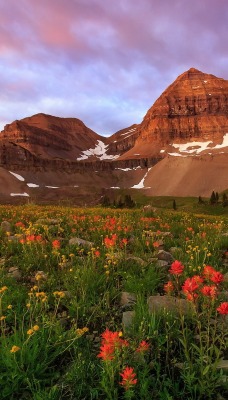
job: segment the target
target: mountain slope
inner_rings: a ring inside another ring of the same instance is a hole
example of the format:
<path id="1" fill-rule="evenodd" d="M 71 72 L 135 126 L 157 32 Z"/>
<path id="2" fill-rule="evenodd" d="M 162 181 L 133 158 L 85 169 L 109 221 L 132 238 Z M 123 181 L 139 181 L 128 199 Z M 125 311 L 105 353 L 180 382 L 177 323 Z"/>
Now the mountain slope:
<path id="1" fill-rule="evenodd" d="M 147 195 L 198 196 L 209 196 L 213 190 L 220 192 L 228 188 L 228 81 L 191 68 L 178 77 L 160 96 L 146 114 L 141 124 L 134 124 L 113 134 L 110 138 L 103 137 L 85 126 L 83 122 L 75 118 L 61 118 L 43 114 L 39 114 L 8 124 L 0 134 L 0 200 L 4 202 L 7 197 L 13 197 L 15 192 L 20 196 L 30 196 L 39 200 L 43 200 L 71 198 L 83 200 L 99 198 L 104 190 L 112 188 L 118 192 L 118 188 L 133 188 L 145 191 Z M 25 179 L 18 178 L 17 174 Z"/>
<path id="2" fill-rule="evenodd" d="M 221 144 L 225 141 L 227 148 L 228 134 L 228 81 L 202 72 L 190 67 L 190 69 L 178 77 L 162 94 L 148 111 L 138 129 L 139 135 L 134 147 L 120 158 L 130 158 L 139 153 L 141 157 L 147 157 L 160 154 L 164 155 L 168 153 L 176 153 L 177 144 L 193 143 L 196 146 L 193 142 L 211 142 L 208 151 L 211 152 L 211 148 Z"/>

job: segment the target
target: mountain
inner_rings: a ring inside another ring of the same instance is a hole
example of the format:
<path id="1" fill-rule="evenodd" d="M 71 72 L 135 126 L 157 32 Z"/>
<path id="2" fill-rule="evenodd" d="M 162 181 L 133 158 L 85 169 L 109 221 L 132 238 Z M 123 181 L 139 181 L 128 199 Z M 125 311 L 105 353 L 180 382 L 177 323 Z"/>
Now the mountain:
<path id="1" fill-rule="evenodd" d="M 213 150 L 224 148 L 228 146 L 228 81 L 202 72 L 191 67 L 189 70 L 181 75 L 167 88 L 148 111 L 141 124 L 138 131 L 139 134 L 135 144 L 129 152 L 124 154 L 124 158 L 130 158 L 137 153 L 144 157 L 151 157 L 151 155 L 180 153 L 178 154 L 204 154 Z"/>
<path id="2" fill-rule="evenodd" d="M 134 124 L 115 133 L 109 137 L 103 137 L 94 132 L 77 118 L 61 118 L 43 114 L 39 114 L 8 124 L 0 134 L 0 200 L 31 196 L 37 200 L 51 201 L 57 199 L 72 198 L 79 199 L 81 203 L 85 201 L 96 202 L 106 189 L 129 188 L 142 189 L 147 195 L 198 196 L 209 196 L 212 190 L 221 191 L 228 188 L 228 81 L 200 71 L 194 68 L 190 68 L 176 79 L 161 95 L 147 112 L 141 124 Z"/>

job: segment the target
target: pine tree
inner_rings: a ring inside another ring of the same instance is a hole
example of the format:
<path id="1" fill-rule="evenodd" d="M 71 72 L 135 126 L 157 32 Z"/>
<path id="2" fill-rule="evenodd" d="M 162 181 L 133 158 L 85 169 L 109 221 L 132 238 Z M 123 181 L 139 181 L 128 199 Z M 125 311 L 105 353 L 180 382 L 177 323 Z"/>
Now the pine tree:
<path id="1" fill-rule="evenodd" d="M 173 209 L 176 210 L 177 208 L 175 198 L 173 201 Z"/>
<path id="2" fill-rule="evenodd" d="M 123 208 L 124 204 L 121 197 L 120 197 L 117 203 L 117 207 L 119 208 Z"/>
<path id="3" fill-rule="evenodd" d="M 105 195 L 102 197 L 101 204 L 103 207 L 109 207 L 110 205 L 110 200 L 108 196 L 106 195 Z"/>
<path id="4" fill-rule="evenodd" d="M 212 205 L 216 203 L 216 196 L 214 191 L 213 191 L 210 198 L 210 204 Z"/>
<path id="5" fill-rule="evenodd" d="M 216 202 L 217 204 L 219 200 L 219 196 L 218 192 L 215 193 Z"/>
<path id="6" fill-rule="evenodd" d="M 223 193 L 222 199 L 222 203 L 223 207 L 224 207 L 228 206 L 228 199 L 226 193 Z"/>
<path id="7" fill-rule="evenodd" d="M 126 196 L 125 194 L 124 205 L 124 206 L 128 208 L 132 208 L 136 205 L 135 204 L 133 200 L 129 194 L 127 194 Z"/>

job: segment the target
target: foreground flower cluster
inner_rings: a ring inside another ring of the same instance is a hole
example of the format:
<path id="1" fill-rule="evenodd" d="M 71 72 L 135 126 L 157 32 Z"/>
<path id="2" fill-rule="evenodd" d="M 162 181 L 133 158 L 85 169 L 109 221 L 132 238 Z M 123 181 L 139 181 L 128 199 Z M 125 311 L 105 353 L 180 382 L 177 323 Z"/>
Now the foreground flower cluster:
<path id="1" fill-rule="evenodd" d="M 171 398 L 175 400 L 182 398 L 198 400 L 214 400 L 218 394 L 226 398 L 222 360 L 226 357 L 228 304 L 226 295 L 227 287 L 228 244 L 227 237 L 228 226 L 227 218 L 189 215 L 185 213 L 144 213 L 140 210 L 78 209 L 71 207 L 39 207 L 31 204 L 23 207 L 0 206 L 0 398 L 4 400 L 15 398 L 47 399 L 74 398 L 80 400 L 88 398 L 92 400 L 151 399 L 158 400 Z M 153 297 L 164 300 L 165 308 L 150 310 L 149 300 Z"/>
<path id="2" fill-rule="evenodd" d="M 182 293 L 186 296 L 187 300 L 194 302 L 196 305 L 198 300 L 202 300 L 203 297 L 204 300 L 209 299 L 213 300 L 218 299 L 220 292 L 220 286 L 224 280 L 224 275 L 220 272 L 216 270 L 210 265 L 204 266 L 200 275 L 195 275 L 186 279 L 182 278 L 184 274 L 185 267 L 180 261 L 176 260 L 171 265 L 169 272 L 173 279 L 167 282 L 164 286 L 164 290 L 168 295 L 175 294 L 179 295 Z M 224 315 L 228 315 L 228 302 L 223 302 L 216 309 L 220 314 Z"/>

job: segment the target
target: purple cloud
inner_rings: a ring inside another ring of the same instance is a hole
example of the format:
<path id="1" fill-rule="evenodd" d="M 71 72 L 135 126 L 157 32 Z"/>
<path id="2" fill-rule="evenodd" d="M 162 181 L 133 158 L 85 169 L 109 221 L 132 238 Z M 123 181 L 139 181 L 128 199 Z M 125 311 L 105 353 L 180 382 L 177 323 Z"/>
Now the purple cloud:
<path id="1" fill-rule="evenodd" d="M 106 2 L 102 0 L 8 0 L 0 3 L 0 129 L 7 123 L 40 112 L 66 117 L 70 116 L 82 119 L 87 126 L 101 134 L 109 134 L 134 123 L 140 123 L 148 109 L 162 92 L 179 74 L 192 67 L 228 79 L 227 30 L 228 10 L 226 0 L 191 1 L 183 0 L 142 0 L 136 3 L 129 0 L 117 0 L 113 2 Z"/>

